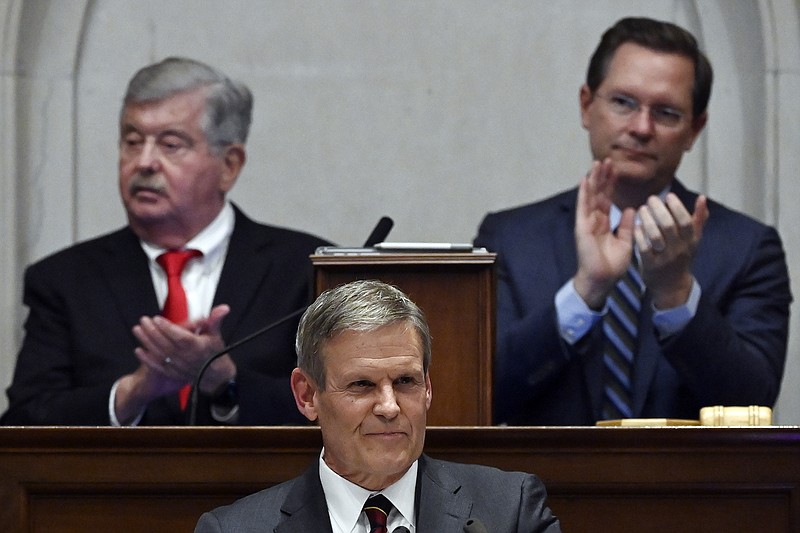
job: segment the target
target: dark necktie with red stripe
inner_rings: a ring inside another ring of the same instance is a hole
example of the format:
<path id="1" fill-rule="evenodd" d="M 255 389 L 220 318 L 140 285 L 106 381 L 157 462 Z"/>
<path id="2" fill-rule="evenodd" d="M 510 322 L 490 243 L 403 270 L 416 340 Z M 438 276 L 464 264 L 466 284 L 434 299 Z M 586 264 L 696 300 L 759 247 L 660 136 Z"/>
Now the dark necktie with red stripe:
<path id="1" fill-rule="evenodd" d="M 170 250 L 157 257 L 156 261 L 165 270 L 167 277 L 168 292 L 161 315 L 174 323 L 180 325 L 185 323 L 188 319 L 188 307 L 186 294 L 181 281 L 181 276 L 186 264 L 191 258 L 202 256 L 202 252 L 198 250 Z M 179 392 L 179 399 L 181 410 L 185 410 L 190 392 L 191 384 L 185 384 Z"/>
<path id="2" fill-rule="evenodd" d="M 378 494 L 369 498 L 364 505 L 364 511 L 370 523 L 370 533 L 388 533 L 387 524 L 388 515 L 393 507 L 392 503 L 382 494 Z"/>

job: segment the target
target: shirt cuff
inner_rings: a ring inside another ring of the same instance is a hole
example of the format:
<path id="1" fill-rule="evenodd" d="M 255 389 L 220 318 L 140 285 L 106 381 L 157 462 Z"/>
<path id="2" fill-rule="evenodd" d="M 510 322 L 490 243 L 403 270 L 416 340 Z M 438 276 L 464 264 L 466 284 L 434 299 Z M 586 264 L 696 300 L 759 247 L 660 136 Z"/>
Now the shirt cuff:
<path id="1" fill-rule="evenodd" d="M 121 427 L 123 426 L 116 417 L 115 406 L 115 400 L 117 389 L 120 381 L 119 379 L 113 384 L 109 398 L 108 409 L 111 426 L 117 427 Z M 128 426 L 137 426 L 140 422 L 144 414 L 144 409 L 138 415 Z"/>
<path id="2" fill-rule="evenodd" d="M 597 322 L 601 320 L 606 311 L 606 306 L 599 312 L 591 310 L 574 288 L 573 280 L 571 278 L 555 295 L 555 305 L 560 335 L 568 344 L 572 345 L 585 336 Z"/>
<path id="3" fill-rule="evenodd" d="M 653 324 L 662 339 L 675 334 L 682 330 L 696 314 L 697 309 L 702 291 L 697 280 L 693 278 L 693 281 L 689 296 L 685 304 L 672 308 L 661 310 L 653 308 Z"/>

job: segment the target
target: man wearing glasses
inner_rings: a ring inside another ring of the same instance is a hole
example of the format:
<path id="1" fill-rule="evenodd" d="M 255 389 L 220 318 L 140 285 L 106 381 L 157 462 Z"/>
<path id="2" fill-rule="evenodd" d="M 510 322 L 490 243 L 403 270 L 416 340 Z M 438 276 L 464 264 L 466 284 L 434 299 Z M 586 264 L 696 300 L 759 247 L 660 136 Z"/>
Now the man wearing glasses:
<path id="1" fill-rule="evenodd" d="M 625 18 L 606 31 L 590 61 L 586 82 L 579 91 L 582 125 L 588 132 L 594 163 L 577 188 L 533 204 L 485 216 L 474 244 L 498 253 L 498 323 L 494 422 L 527 425 L 584 425 L 607 419 L 636 418 L 698 418 L 700 408 L 710 405 L 773 405 L 778 395 L 785 359 L 791 296 L 782 242 L 774 229 L 686 189 L 675 177 L 684 152 L 690 149 L 707 122 L 713 70 L 691 34 L 674 24 L 642 18 Z"/>

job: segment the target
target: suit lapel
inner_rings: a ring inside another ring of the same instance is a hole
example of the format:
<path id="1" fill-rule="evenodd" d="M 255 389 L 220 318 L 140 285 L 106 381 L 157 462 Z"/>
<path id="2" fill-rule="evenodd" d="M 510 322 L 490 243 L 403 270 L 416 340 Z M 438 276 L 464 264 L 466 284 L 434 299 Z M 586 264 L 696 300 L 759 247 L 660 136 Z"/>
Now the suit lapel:
<path id="1" fill-rule="evenodd" d="M 655 376 L 660 350 L 652 320 L 652 301 L 646 292 L 642 300 L 642 307 L 638 337 L 638 347 L 633 372 L 632 410 L 634 418 L 641 417 L 643 408 L 652 382 Z"/>
<path id="2" fill-rule="evenodd" d="M 558 271 L 565 273 L 565 280 L 570 278 L 574 274 L 577 269 L 577 253 L 575 245 L 574 225 L 575 221 L 575 205 L 577 198 L 577 189 L 573 189 L 570 193 L 563 196 L 559 209 L 559 219 L 555 221 L 551 235 L 553 240 L 552 249 L 556 251 L 556 259 L 558 267 Z"/>
<path id="3" fill-rule="evenodd" d="M 106 238 L 94 252 L 98 257 L 89 257 L 93 268 L 98 269 L 100 280 L 107 285 L 108 290 L 118 309 L 128 335 L 133 339 L 134 345 L 140 345 L 133 337 L 132 328 L 144 316 L 155 316 L 161 313 L 153 284 L 148 259 L 140 244 L 140 239 L 127 227 Z M 175 414 L 179 414 L 178 395 L 170 395 L 160 400 Z M 134 357 L 132 351 L 129 357 Z"/>
<path id="4" fill-rule="evenodd" d="M 634 368 L 633 393 L 633 417 L 640 417 L 653 381 L 655 377 L 661 350 L 652 321 L 653 314 L 650 294 L 646 291 L 642 300 L 642 313 L 639 330 L 639 344 Z M 671 192 L 675 193 L 690 212 L 694 212 L 694 204 L 698 195 L 688 190 L 675 178 L 671 187 Z"/>
<path id="5" fill-rule="evenodd" d="M 449 474 L 441 462 L 429 459 L 423 454 L 419 460 L 416 494 L 417 518 L 416 530 L 420 532 L 461 531 L 471 514 L 473 502 L 460 494 L 461 484 Z M 319 466 L 316 460 L 297 481 L 290 490 L 281 508 L 282 520 L 274 529 L 274 533 L 293 533 L 299 531 L 309 531 L 324 533 L 331 533 L 332 529 L 324 494 L 319 477 Z"/>
<path id="6" fill-rule="evenodd" d="M 258 230 L 258 226 L 235 207 L 235 225 L 229 244 L 227 254 L 214 299 L 214 305 L 225 303 L 230 305 L 231 311 L 223 322 L 222 329 L 223 338 L 230 342 L 234 337 L 243 318 L 249 313 L 252 299 L 258 292 L 258 288 L 270 271 L 273 258 L 270 251 L 271 238 Z"/>
<path id="7" fill-rule="evenodd" d="M 282 520 L 274 529 L 274 533 L 292 533 L 304 531 L 326 533 L 333 533 L 324 494 L 319 476 L 319 461 L 315 461 L 297 481 L 290 490 L 281 508 Z"/>
<path id="8" fill-rule="evenodd" d="M 565 273 L 566 278 L 562 283 L 573 276 L 577 270 L 578 263 L 574 232 L 578 189 L 574 188 L 562 197 L 560 212 L 561 219 L 552 233 L 554 241 L 552 246 L 556 253 L 559 271 Z M 598 417 L 601 412 L 604 390 L 602 379 L 597 378 L 603 373 L 602 354 L 602 349 L 604 341 L 601 327 L 595 327 L 588 334 L 591 338 L 584 348 L 578 350 L 583 358 L 582 372 L 590 409 L 594 417 Z"/>
<path id="9" fill-rule="evenodd" d="M 459 494 L 461 484 L 450 475 L 443 467 L 442 463 L 428 458 L 423 454 L 419 460 L 419 465 L 416 500 L 417 509 L 416 530 L 422 532 L 461 531 L 464 525 L 470 516 L 473 505 L 472 501 Z"/>
<path id="10" fill-rule="evenodd" d="M 129 328 L 136 324 L 142 316 L 153 316 L 160 312 L 149 269 L 148 260 L 135 234 L 130 229 L 125 228 L 105 239 L 97 251 L 99 257 L 89 259 L 94 263 L 119 309 L 125 323 Z"/>

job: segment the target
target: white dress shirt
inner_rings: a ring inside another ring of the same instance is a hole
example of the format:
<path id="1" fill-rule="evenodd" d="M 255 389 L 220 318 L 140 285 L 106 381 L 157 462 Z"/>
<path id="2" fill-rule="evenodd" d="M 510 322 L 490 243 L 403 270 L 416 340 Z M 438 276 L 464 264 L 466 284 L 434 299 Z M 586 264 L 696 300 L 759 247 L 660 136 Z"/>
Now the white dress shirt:
<path id="1" fill-rule="evenodd" d="M 194 258 L 188 262 L 182 273 L 181 281 L 186 293 L 190 321 L 207 317 L 211 309 L 217 286 L 220 278 L 235 220 L 235 215 L 231 205 L 227 202 L 217 217 L 205 228 L 186 244 L 185 249 L 196 249 L 203 253 L 202 257 Z M 141 246 L 148 257 L 151 276 L 159 305 L 161 309 L 166 299 L 168 290 L 166 272 L 155 260 L 167 250 L 142 241 Z"/>
<path id="2" fill-rule="evenodd" d="M 390 499 L 394 507 L 388 516 L 387 527 L 389 532 L 400 526 L 406 526 L 411 533 L 415 533 L 415 501 L 418 461 L 414 462 L 400 480 L 378 492 L 365 489 L 345 479 L 332 470 L 324 461 L 324 448 L 320 454 L 319 467 L 319 474 L 326 500 L 333 533 L 370 533 L 369 522 L 363 510 L 364 504 L 368 498 L 379 493 Z"/>

